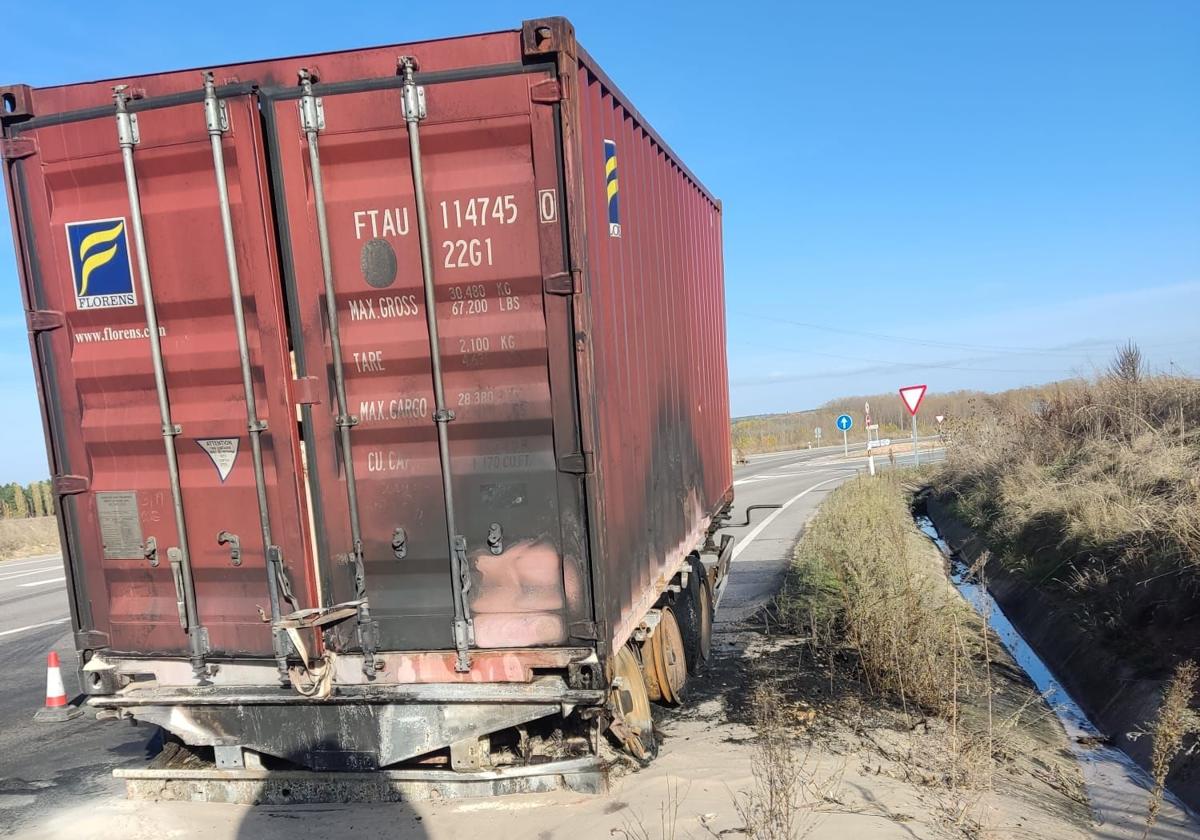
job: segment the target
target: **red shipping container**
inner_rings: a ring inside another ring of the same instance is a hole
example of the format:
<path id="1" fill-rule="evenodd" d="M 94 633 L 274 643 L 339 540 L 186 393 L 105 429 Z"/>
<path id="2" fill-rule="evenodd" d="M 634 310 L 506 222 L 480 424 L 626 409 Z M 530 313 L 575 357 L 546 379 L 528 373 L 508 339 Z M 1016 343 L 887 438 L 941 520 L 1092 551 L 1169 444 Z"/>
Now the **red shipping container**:
<path id="1" fill-rule="evenodd" d="M 591 705 L 606 703 L 614 656 L 697 568 L 716 586 L 730 551 L 695 567 L 732 499 L 720 206 L 576 42 L 567 21 L 547 18 L 508 32 L 212 68 L 210 77 L 186 71 L 50 88 L 1 87 L 6 181 L 60 519 L 75 629 L 91 700 L 162 722 L 173 707 L 195 707 L 196 683 L 234 692 L 273 690 L 290 715 L 321 715 L 288 685 L 322 654 L 333 673 L 319 696 L 386 685 L 536 683 L 534 672 L 560 674 L 561 692 L 588 690 Z M 379 767 L 449 745 L 451 734 L 387 751 L 370 735 L 333 751 Z M 315 743 L 263 743 L 247 736 L 246 746 L 318 766 Z M 159 694 L 139 694 L 134 672 L 154 674 Z M 228 726 L 218 703 L 199 728 Z"/>

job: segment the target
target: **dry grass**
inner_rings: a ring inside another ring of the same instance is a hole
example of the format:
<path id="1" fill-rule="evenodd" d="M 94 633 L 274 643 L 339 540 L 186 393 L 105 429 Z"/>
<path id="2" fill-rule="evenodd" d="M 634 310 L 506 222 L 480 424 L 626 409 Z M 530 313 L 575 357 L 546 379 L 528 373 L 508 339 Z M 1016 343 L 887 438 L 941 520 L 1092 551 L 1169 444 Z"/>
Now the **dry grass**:
<path id="1" fill-rule="evenodd" d="M 1136 348 L 1124 347 L 1108 371 L 1093 381 L 1066 382 L 1026 405 L 980 401 L 969 416 L 946 420 L 947 462 L 936 480 L 941 490 L 955 497 L 957 511 L 995 548 L 1002 563 L 1036 583 L 1056 590 L 1076 605 L 1081 619 L 1116 645 L 1147 627 L 1181 625 L 1200 600 L 1200 380 L 1143 373 Z M 1178 660 L 1167 655 L 1160 664 L 1170 668 Z"/>
<path id="2" fill-rule="evenodd" d="M 890 696 L 914 714 L 952 714 L 959 691 L 972 690 L 977 674 L 963 664 L 973 653 L 966 641 L 977 637 L 963 628 L 976 618 L 946 584 L 941 569 L 928 563 L 928 541 L 915 529 L 908 506 L 908 495 L 896 473 L 889 472 L 874 479 L 863 477 L 843 485 L 825 501 L 802 538 L 789 579 L 779 600 L 780 614 L 795 627 L 805 627 L 826 643 L 848 642 L 855 651 L 864 678 L 873 692 Z"/>
<path id="3" fill-rule="evenodd" d="M 59 542 L 56 517 L 39 517 L 38 518 L 0 519 L 0 560 L 4 560 L 44 553 L 55 553 L 59 551 Z"/>
<path id="4" fill-rule="evenodd" d="M 752 788 L 735 797 L 735 807 L 744 824 L 741 834 L 753 840 L 797 840 L 806 836 L 817 826 L 823 806 L 836 801 L 836 791 L 841 781 L 839 773 L 819 780 L 813 768 L 809 749 L 797 743 L 795 724 L 783 695 L 775 688 L 764 684 L 755 689 L 752 704 L 755 752 L 752 771 L 754 780 Z"/>
<path id="5" fill-rule="evenodd" d="M 963 510 L 994 534 L 1019 543 L 1042 525 L 1061 525 L 1061 544 L 1076 554 L 1120 555 L 1126 564 L 1147 561 L 1162 569 L 1200 566 L 1200 390 L 1200 382 L 1188 378 L 1163 376 L 1123 378 L 1111 373 L 1094 381 L 1066 383 L 1043 399 L 1021 409 L 989 412 L 981 405 L 971 418 L 947 421 L 947 470 L 943 481 L 964 500 Z"/>
<path id="6" fill-rule="evenodd" d="M 1153 743 L 1151 758 L 1151 768 L 1154 784 L 1148 801 L 1146 828 L 1144 837 L 1148 837 L 1157 820 L 1172 763 L 1184 750 L 1186 739 L 1200 732 L 1200 721 L 1190 709 L 1200 672 L 1195 662 L 1188 660 L 1179 666 L 1165 689 L 1157 718 L 1151 732 Z"/>
<path id="7" fill-rule="evenodd" d="M 898 738 L 878 728 L 860 728 L 880 753 L 902 769 L 904 779 L 931 791 L 936 805 L 934 816 L 947 831 L 976 838 L 987 833 L 997 788 L 1010 785 L 1024 757 L 1045 746 L 1038 740 L 1062 736 L 1059 727 L 1045 725 L 1052 715 L 1037 692 L 1010 677 L 1015 665 L 990 633 L 986 616 L 975 612 L 956 592 L 946 576 L 941 553 L 914 525 L 910 508 L 913 489 L 905 484 L 905 473 L 886 473 L 874 478 L 864 476 L 842 485 L 827 498 L 798 544 L 794 564 L 776 606 L 781 620 L 826 651 L 833 696 L 833 668 L 840 657 L 856 673 L 857 685 L 892 702 L 904 734 Z M 1040 783 L 1073 798 L 1079 782 L 1046 768 L 1028 768 Z M 908 733 L 925 733 L 909 741 Z"/>

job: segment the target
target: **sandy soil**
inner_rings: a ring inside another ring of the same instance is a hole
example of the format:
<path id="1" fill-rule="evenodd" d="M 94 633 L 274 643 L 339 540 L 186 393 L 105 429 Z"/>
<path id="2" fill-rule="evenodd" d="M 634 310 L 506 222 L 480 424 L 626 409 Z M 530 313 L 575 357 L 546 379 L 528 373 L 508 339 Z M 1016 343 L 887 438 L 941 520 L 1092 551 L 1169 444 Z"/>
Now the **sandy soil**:
<path id="1" fill-rule="evenodd" d="M 1061 731 L 1017 671 L 998 679 L 997 716 L 1021 706 L 1023 724 L 997 743 L 998 762 L 992 778 L 954 789 L 947 782 L 954 769 L 947 755 L 948 725 L 911 716 L 866 697 L 840 654 L 821 658 L 803 640 L 744 628 L 719 634 L 716 658 L 710 673 L 693 683 L 692 703 L 685 709 L 661 714 L 661 755 L 645 769 L 616 758 L 609 796 L 593 797 L 564 793 L 485 800 L 390 805 L 259 807 L 187 803 L 114 801 L 63 814 L 21 837 L 121 840 L 182 837 L 229 838 L 281 838 L 333 836 L 351 831 L 358 837 L 432 838 L 531 837 L 539 840 L 619 837 L 639 840 L 741 836 L 745 823 L 735 803 L 755 787 L 756 740 L 752 697 L 756 686 L 769 685 L 780 692 L 803 771 L 796 836 L 819 838 L 933 838 L 966 837 L 1081 838 L 1092 836 L 1087 807 L 1079 800 L 1080 780 Z"/>

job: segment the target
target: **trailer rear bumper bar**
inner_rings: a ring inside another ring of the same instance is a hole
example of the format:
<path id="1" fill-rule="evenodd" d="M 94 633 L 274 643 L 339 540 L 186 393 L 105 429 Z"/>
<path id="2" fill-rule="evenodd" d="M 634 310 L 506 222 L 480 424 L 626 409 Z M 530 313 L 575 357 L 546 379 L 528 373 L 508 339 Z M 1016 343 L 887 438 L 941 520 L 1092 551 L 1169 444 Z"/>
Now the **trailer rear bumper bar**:
<path id="1" fill-rule="evenodd" d="M 467 675 L 455 671 L 455 651 L 379 651 L 375 656 L 375 679 L 369 682 L 364 675 L 362 654 L 340 654 L 333 660 L 332 683 L 340 693 L 378 685 L 390 691 L 395 686 L 436 685 L 531 684 L 538 673 L 566 672 L 570 686 L 578 688 L 597 688 L 602 681 L 594 651 L 587 647 L 543 648 L 473 650 L 473 670 Z M 179 696 L 189 696 L 193 686 L 189 664 L 181 658 L 138 657 L 104 650 L 93 652 L 80 673 L 84 693 L 92 696 L 127 695 L 151 686 L 160 691 L 173 690 Z M 212 691 L 198 692 L 196 696 L 221 695 L 221 689 L 237 689 L 251 694 L 273 695 L 278 687 L 274 662 L 265 659 L 213 660 L 209 680 Z M 281 696 L 291 691 L 285 688 L 277 692 Z"/>
<path id="2" fill-rule="evenodd" d="M 170 800 L 243 804 L 366 803 L 497 796 L 510 794 L 547 792 L 564 788 L 580 793 L 601 794 L 607 786 L 602 764 L 591 756 L 527 766 L 463 772 L 427 768 L 379 771 L 370 773 L 347 772 L 273 771 L 262 769 L 179 768 L 115 769 L 113 776 L 124 781 L 128 798 L 136 800 Z"/>
<path id="3" fill-rule="evenodd" d="M 525 683 L 463 683 L 339 686 L 333 695 L 319 700 L 301 695 L 289 689 L 276 689 L 269 687 L 214 687 L 200 691 L 182 687 L 158 687 L 138 688 L 136 683 L 116 694 L 91 696 L 86 702 L 96 708 L 133 708 L 179 706 L 276 706 L 362 704 L 552 704 L 560 706 L 602 705 L 605 699 L 605 691 L 601 689 L 572 689 L 559 677 L 547 676 Z"/>
<path id="4" fill-rule="evenodd" d="M 418 759 L 448 761 L 455 770 L 481 770 L 505 763 L 513 751 L 494 753 L 495 742 L 530 744 L 536 731 L 559 732 L 561 736 L 544 739 L 551 751 L 545 758 L 561 758 L 562 732 L 579 732 L 567 757 L 580 757 L 581 751 L 595 755 L 594 740 L 586 735 L 594 729 L 607 693 L 604 689 L 572 689 L 561 676 L 545 676 L 525 684 L 449 684 L 383 685 L 340 687 L 331 696 L 319 699 L 266 687 L 127 687 L 114 695 L 90 697 L 89 705 L 164 728 L 190 747 L 212 748 L 217 761 L 230 754 L 239 767 L 241 755 L 268 756 L 288 762 L 278 767 L 322 771 L 373 771 Z"/>

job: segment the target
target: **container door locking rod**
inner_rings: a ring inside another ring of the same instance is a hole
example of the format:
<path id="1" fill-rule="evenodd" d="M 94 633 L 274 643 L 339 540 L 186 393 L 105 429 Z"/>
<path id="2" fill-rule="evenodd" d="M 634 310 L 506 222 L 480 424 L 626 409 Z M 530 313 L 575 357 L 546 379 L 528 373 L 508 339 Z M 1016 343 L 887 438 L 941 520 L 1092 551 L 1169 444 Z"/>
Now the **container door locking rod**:
<path id="1" fill-rule="evenodd" d="M 453 634 L 457 653 L 456 670 L 463 673 L 470 670 L 469 647 L 474 644 L 474 634 L 468 599 L 471 581 L 464 537 L 457 532 L 447 425 L 455 418 L 445 401 L 437 320 L 434 275 L 423 178 L 419 123 L 426 115 L 424 88 L 415 84 L 414 75 L 418 65 L 413 57 L 403 56 L 398 59 L 398 73 L 403 77 L 402 98 L 404 116 L 407 126 L 421 260 L 423 286 L 435 402 L 435 417 L 444 502 L 454 605 Z"/>
<path id="2" fill-rule="evenodd" d="M 363 672 L 370 679 L 376 676 L 375 655 L 378 648 L 377 632 L 370 616 L 365 579 L 365 571 L 357 492 L 350 435 L 351 428 L 358 423 L 358 418 L 349 414 L 328 230 L 317 134 L 325 127 L 322 101 L 313 94 L 313 79 L 307 68 L 298 72 L 302 93 L 299 104 L 301 127 L 307 140 L 324 284 L 325 302 L 332 356 L 338 414 L 336 421 L 340 435 L 340 446 L 345 473 L 347 497 L 352 543 L 352 552 L 349 559 L 353 567 L 356 595 L 358 636 L 363 655 Z"/>
<path id="3" fill-rule="evenodd" d="M 182 496 L 175 439 L 183 430 L 173 422 L 166 383 L 159 328 L 149 269 L 133 150 L 140 140 L 135 116 L 128 112 L 127 84 L 113 87 L 118 140 L 122 155 L 141 291 L 148 332 L 148 343 L 150 348 L 178 540 L 178 562 L 172 557 L 175 580 L 181 599 L 181 622 L 189 638 L 190 660 L 195 677 L 200 685 L 209 685 L 205 656 L 209 651 L 207 630 L 199 623 L 197 603 Z"/>
<path id="4" fill-rule="evenodd" d="M 289 685 L 287 657 L 290 649 L 286 630 L 280 628 L 280 578 L 283 573 L 281 552 L 273 546 L 261 442 L 261 436 L 268 426 L 258 415 L 247 334 L 241 285 L 236 253 L 222 142 L 223 135 L 229 128 L 225 103 L 217 98 L 212 71 L 203 73 L 204 85 L 204 109 L 206 124 L 211 143 L 216 183 L 239 355 L 263 547 L 272 628 L 273 646 L 281 684 Z"/>

